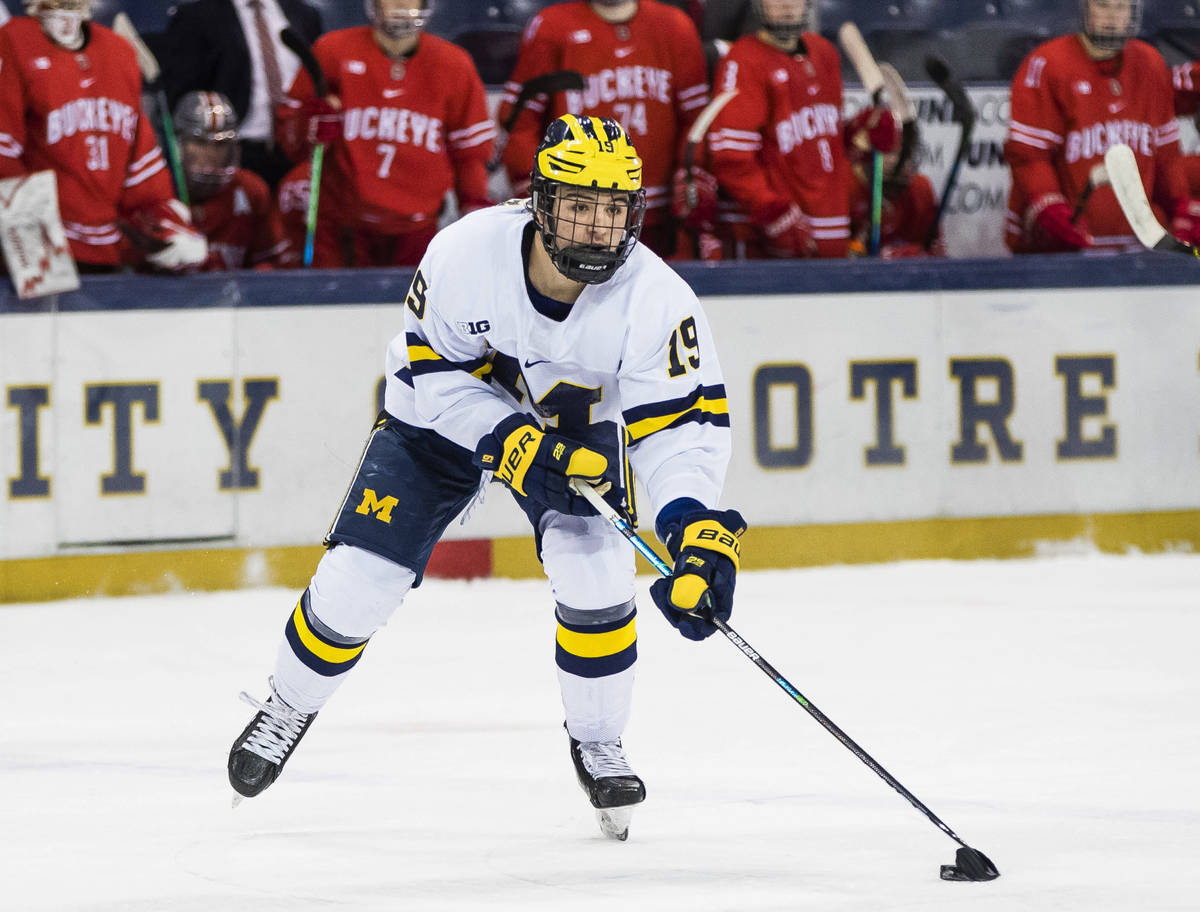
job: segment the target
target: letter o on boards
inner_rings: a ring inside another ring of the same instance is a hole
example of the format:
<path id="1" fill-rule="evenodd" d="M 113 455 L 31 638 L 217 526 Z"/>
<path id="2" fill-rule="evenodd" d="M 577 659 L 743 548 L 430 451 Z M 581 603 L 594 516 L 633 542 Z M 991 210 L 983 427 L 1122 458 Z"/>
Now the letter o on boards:
<path id="1" fill-rule="evenodd" d="M 802 364 L 777 364 L 762 366 L 755 371 L 753 388 L 755 453 L 758 463 L 766 468 L 802 468 L 810 463 L 812 455 L 812 381 L 810 370 Z M 772 416 L 772 400 L 780 401 L 794 396 L 795 409 L 790 426 L 790 438 L 781 445 L 771 432 L 774 426 L 789 427 L 784 415 Z"/>

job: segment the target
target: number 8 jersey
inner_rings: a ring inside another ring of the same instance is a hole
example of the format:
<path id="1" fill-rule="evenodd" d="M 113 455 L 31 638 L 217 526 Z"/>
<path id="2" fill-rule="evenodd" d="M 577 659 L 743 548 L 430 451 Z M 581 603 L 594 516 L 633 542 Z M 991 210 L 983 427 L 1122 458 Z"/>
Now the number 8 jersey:
<path id="1" fill-rule="evenodd" d="M 698 300 L 684 281 L 641 243 L 610 281 L 586 287 L 562 320 L 536 310 L 527 289 L 525 264 L 531 244 L 540 243 L 523 199 L 474 213 L 438 233 L 427 250 L 406 300 L 405 331 L 395 337 L 388 348 L 385 409 L 399 420 L 432 429 L 470 451 L 502 418 L 523 410 L 566 437 L 604 450 L 610 457 L 623 451 L 649 494 L 653 514 L 676 497 L 692 497 L 710 506 L 718 502 L 731 449 L 726 395 L 711 333 Z"/>

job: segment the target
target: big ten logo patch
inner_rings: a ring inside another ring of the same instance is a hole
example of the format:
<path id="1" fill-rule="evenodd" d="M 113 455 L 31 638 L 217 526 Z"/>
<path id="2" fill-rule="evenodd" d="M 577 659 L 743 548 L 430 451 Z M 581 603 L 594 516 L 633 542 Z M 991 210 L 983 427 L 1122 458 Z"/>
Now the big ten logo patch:
<path id="1" fill-rule="evenodd" d="M 374 515 L 379 521 L 390 524 L 392 519 L 392 509 L 398 505 L 398 499 L 390 494 L 380 498 L 373 489 L 367 488 L 364 492 L 363 499 L 357 507 L 355 512 L 364 515 Z"/>
<path id="2" fill-rule="evenodd" d="M 461 321 L 457 322 L 457 327 L 464 333 L 470 335 L 479 335 L 487 332 L 491 329 L 489 320 L 480 320 L 476 321 Z"/>

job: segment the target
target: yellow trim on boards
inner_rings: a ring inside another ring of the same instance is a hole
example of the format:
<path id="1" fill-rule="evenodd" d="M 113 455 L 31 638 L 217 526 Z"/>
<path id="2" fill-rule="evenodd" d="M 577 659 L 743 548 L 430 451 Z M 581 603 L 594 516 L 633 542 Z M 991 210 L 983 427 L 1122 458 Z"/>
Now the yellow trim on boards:
<path id="1" fill-rule="evenodd" d="M 928 559 L 1025 558 L 1079 545 L 1107 553 L 1200 552 L 1200 509 L 1129 513 L 995 517 L 750 528 L 742 538 L 742 570 Z M 90 596 L 112 596 L 173 592 L 227 590 L 256 586 L 280 586 L 299 590 L 306 586 L 324 549 L 319 546 L 163 550 L 0 560 L 0 604 Z M 492 576 L 509 578 L 540 578 L 544 576 L 530 537 L 494 539 L 492 551 Z M 666 558 L 648 528 L 641 534 Z M 651 574 L 652 570 L 639 558 L 639 572 Z"/>

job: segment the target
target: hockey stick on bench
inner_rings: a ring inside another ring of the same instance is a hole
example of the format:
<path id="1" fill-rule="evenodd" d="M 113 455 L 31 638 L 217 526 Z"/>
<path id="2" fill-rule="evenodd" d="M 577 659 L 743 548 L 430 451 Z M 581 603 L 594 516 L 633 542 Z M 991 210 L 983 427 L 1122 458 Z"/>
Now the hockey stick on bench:
<path id="1" fill-rule="evenodd" d="M 1178 253 L 1200 257 L 1200 250 L 1175 238 L 1159 223 L 1150 206 L 1133 151 L 1127 144 L 1116 144 L 1108 149 L 1105 155 L 1105 165 L 1110 183 L 1123 213 L 1141 244 L 1149 249 L 1161 252 Z"/>
<path id="2" fill-rule="evenodd" d="M 941 865 L 940 876 L 943 880 L 964 881 L 987 881 L 996 879 L 1000 874 L 992 861 L 980 851 L 969 846 L 928 808 L 802 694 L 722 619 L 713 617 L 711 621 L 723 635 L 786 693 L 861 761 L 960 846 L 956 853 L 955 865 Z M 583 497 L 665 578 L 671 575 L 671 569 L 633 529 L 625 519 L 589 484 L 572 480 L 572 488 Z"/>
<path id="3" fill-rule="evenodd" d="M 885 80 L 879 67 L 855 23 L 846 20 L 839 28 L 838 41 L 843 51 L 851 62 L 873 107 L 878 108 L 882 102 Z M 872 155 L 869 255 L 875 256 L 879 255 L 881 240 L 883 167 L 882 154 L 874 149 Z"/>
<path id="4" fill-rule="evenodd" d="M 926 250 L 930 249 L 936 240 L 963 162 L 967 153 L 976 117 L 974 110 L 961 84 L 954 79 L 946 63 L 938 57 L 931 56 L 925 60 L 925 69 L 929 76 L 942 90 L 952 104 L 952 120 L 960 125 L 961 131 L 957 150 L 936 211 L 935 218 L 928 231 L 924 245 Z"/>

